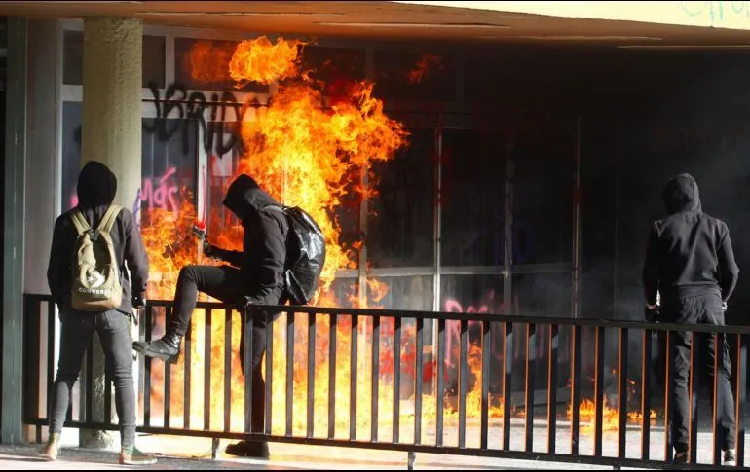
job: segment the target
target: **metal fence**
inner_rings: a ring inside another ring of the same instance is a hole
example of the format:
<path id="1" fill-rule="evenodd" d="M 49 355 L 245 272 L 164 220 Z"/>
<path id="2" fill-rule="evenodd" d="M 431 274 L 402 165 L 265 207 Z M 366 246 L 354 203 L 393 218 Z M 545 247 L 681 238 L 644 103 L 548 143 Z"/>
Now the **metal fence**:
<path id="1" fill-rule="evenodd" d="M 138 428 L 140 432 L 214 438 L 214 454 L 220 438 L 399 451 L 407 452 L 410 469 L 416 453 L 466 455 L 607 465 L 615 467 L 668 467 L 672 460 L 672 447 L 664 419 L 671 414 L 670 389 L 652 386 L 652 338 L 663 334 L 665 355 L 674 348 L 674 332 L 689 330 L 682 325 L 469 313 L 303 307 L 253 307 L 259 311 L 242 323 L 245 334 L 245 379 L 249 376 L 253 321 L 271 311 L 286 314 L 280 321 L 267 323 L 268 349 L 265 356 L 265 430 L 251 431 L 251 382 L 242 382 L 244 403 L 239 407 L 242 427 L 233 426 L 233 344 L 233 324 L 241 316 L 228 305 L 199 303 L 194 318 L 203 317 L 202 354 L 192 345 L 200 339 L 191 327 L 184 344 L 182 368 L 150 358 L 141 359 Z M 42 426 L 48 424 L 44 399 L 54 379 L 56 312 L 49 296 L 26 294 L 24 300 L 24 423 L 36 427 L 36 439 L 42 441 Z M 737 467 L 744 467 L 747 349 L 750 327 L 690 326 L 689 332 L 726 334 L 717 337 L 716 364 L 723 362 L 724 342 L 732 344 L 733 384 Z M 81 408 L 68 414 L 67 427 L 113 430 L 119 428 L 112 420 L 111 389 L 107 378 L 102 416 L 94 414 L 94 376 L 84 374 L 80 383 Z M 698 457 L 699 429 L 712 430 L 711 460 L 696 467 L 722 467 L 715 402 L 708 413 L 714 420 L 708 428 L 699 426 L 699 414 L 690 415 L 690 461 L 694 466 Z M 150 301 L 140 317 L 141 334 L 148 341 L 159 331 L 155 318 L 169 318 L 172 302 Z M 583 386 L 587 379 L 582 370 L 583 356 L 594 356 L 592 379 L 593 413 L 589 421 L 582 420 Z M 636 413 L 628 415 L 629 361 L 641 358 Z M 305 427 L 295 428 L 293 384 L 301 376 L 306 378 L 306 404 L 302 409 Z M 446 323 L 460 324 L 457 365 L 446 364 Z M 327 369 L 327 400 L 316 405 L 316 372 L 321 370 L 320 338 L 328 339 L 323 347 Z M 368 358 L 369 422 L 358 426 L 363 388 L 360 362 Z M 434 362 L 425 360 L 425 321 L 432 318 L 438 326 Z M 386 335 L 397 350 L 384 374 L 381 352 L 385 324 L 391 326 Z M 195 420 L 192 390 L 199 376 L 203 376 L 202 421 Z M 406 374 L 412 377 L 411 412 L 404 414 L 401 388 Z M 611 409 L 605 401 L 605 376 L 615 375 L 617 400 Z M 526 350 L 525 365 L 512 366 L 513 333 Z M 459 369 L 456 397 L 445 395 L 447 368 Z M 561 379 L 557 351 L 569 348 L 569 379 Z M 337 380 L 343 369 L 337 358 L 348 358 L 348 392 L 342 392 Z M 536 337 L 546 336 L 546 356 L 531 355 Z M 489 345 L 502 342 L 502 361 L 493 366 Z M 517 413 L 510 398 L 520 379 L 522 414 Z M 690 393 L 692 404 L 700 403 L 697 376 L 691 374 Z M 284 354 L 283 379 L 274 378 L 274 357 Z M 651 417 L 654 397 L 663 399 L 660 424 Z M 212 428 L 213 406 L 222 397 L 221 424 Z M 473 388 L 479 399 L 478 415 L 472 417 L 468 402 Z M 171 405 L 180 396 L 182 424 L 176 426 Z M 409 369 L 404 370 L 403 345 L 413 343 L 413 358 L 408 358 Z M 217 322 L 223 327 L 223 346 L 217 346 L 212 331 Z M 95 357 L 90 345 L 83 370 L 91 373 Z M 480 325 L 480 337 L 470 342 L 469 323 Z M 534 391 L 539 382 L 546 386 L 546 399 L 535 398 Z M 182 376 L 182 392 L 172 392 L 172 377 Z M 161 389 L 154 399 L 155 371 L 161 369 Z M 501 391 L 492 397 L 491 378 L 501 379 Z M 618 333 L 616 346 L 607 346 L 607 330 Z M 616 347 L 616 366 L 605 366 L 607 355 Z M 381 398 L 381 381 L 392 394 L 386 405 Z M 627 348 L 636 337 L 642 339 L 640 353 Z M 570 391 L 569 402 L 557 398 L 561 387 Z M 664 380 L 673 378 L 669 361 L 664 363 Z M 222 370 L 221 388 L 217 390 L 215 380 L 217 366 Z M 392 431 L 380 429 L 386 411 Z M 274 382 L 286 382 L 281 394 L 274 392 Z M 563 330 L 569 335 L 564 346 L 558 341 Z M 348 419 L 349 428 L 336 428 L 341 419 Z M 349 398 L 348 408 L 342 408 L 340 394 Z M 218 353 L 224 358 L 218 364 L 210 360 Z M 305 361 L 295 363 L 299 353 L 306 353 Z M 316 432 L 316 421 L 328 423 Z M 424 376 L 428 362 L 435 370 Z M 631 433 L 641 433 L 635 444 Z M 274 348 L 273 338 L 284 340 Z M 342 333 L 350 342 L 341 344 Z M 426 389 L 434 394 L 425 399 Z"/>

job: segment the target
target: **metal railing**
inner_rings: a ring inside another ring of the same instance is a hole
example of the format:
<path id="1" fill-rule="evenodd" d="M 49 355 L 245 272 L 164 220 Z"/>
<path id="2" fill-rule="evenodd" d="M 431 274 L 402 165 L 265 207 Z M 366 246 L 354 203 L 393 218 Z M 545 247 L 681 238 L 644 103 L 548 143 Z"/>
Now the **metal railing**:
<path id="1" fill-rule="evenodd" d="M 744 467 L 747 352 L 750 327 L 685 326 L 672 324 L 468 313 L 305 307 L 253 307 L 259 312 L 245 321 L 245 378 L 249 378 L 253 320 L 270 312 L 287 314 L 286 320 L 267 323 L 268 349 L 265 356 L 265 430 L 251 431 L 252 382 L 244 382 L 243 426 L 233 427 L 233 324 L 240 316 L 231 306 L 200 302 L 193 318 L 204 316 L 202 426 L 195 423 L 191 400 L 197 364 L 193 328 L 185 338 L 181 373 L 174 365 L 142 358 L 138 432 L 214 438 L 214 455 L 220 438 L 399 451 L 406 452 L 410 469 L 416 453 L 466 455 L 607 465 L 615 467 L 670 467 L 672 447 L 664 418 L 671 414 L 671 389 L 653 386 L 652 340 L 658 333 L 665 338 L 664 354 L 673 350 L 675 332 L 724 333 L 735 351 L 732 357 L 737 467 Z M 43 399 L 54 379 L 56 312 L 49 296 L 26 294 L 24 301 L 24 423 L 35 426 L 37 441 L 42 439 L 42 426 L 49 424 Z M 93 377 L 84 374 L 80 387 L 84 402 L 77 414 L 69 413 L 67 427 L 113 430 L 110 381 L 106 382 L 103 420 L 94 420 Z M 316 435 L 320 406 L 315 406 L 315 373 L 319 368 L 319 351 L 327 355 L 327 399 L 322 407 L 328 424 Z M 150 301 L 141 316 L 141 336 L 150 341 L 156 317 L 163 321 L 170 316 L 171 302 Z M 293 386 L 298 375 L 307 376 L 306 425 L 295 432 Z M 362 393 L 360 361 L 369 358 L 369 423 L 358 427 L 358 395 Z M 424 323 L 430 318 L 437 323 L 437 348 L 433 355 L 434 370 L 425 381 Z M 587 423 L 581 411 L 587 375 L 583 372 L 583 359 L 593 355 L 593 416 Z M 283 338 L 285 389 L 274 397 L 275 336 Z M 628 395 L 633 382 L 627 374 L 634 357 L 639 359 L 636 425 L 628 413 Z M 336 357 L 349 359 L 348 409 L 338 404 L 336 388 L 342 365 Z M 712 462 L 698 464 L 701 469 L 722 467 L 715 402 L 712 408 Z M 458 323 L 460 335 L 456 366 L 446 362 L 453 354 L 446 352 L 446 323 Z M 170 378 L 179 373 L 183 376 L 181 428 L 171 417 L 171 405 L 179 394 L 172 391 Z M 699 414 L 690 415 L 690 461 L 693 466 L 699 457 Z M 381 345 L 386 334 L 396 348 L 387 377 L 381 370 Z M 401 412 L 405 374 L 413 384 L 413 413 Z M 526 349 L 524 366 L 512 366 L 513 333 Z M 616 379 L 616 409 L 607 406 L 605 379 L 609 372 Z M 470 376 L 479 399 L 478 415 L 467 414 Z M 448 369 L 458 369 L 456 398 L 445 395 Z M 212 415 L 217 398 L 223 398 L 223 425 L 212 427 Z M 223 346 L 217 348 L 211 334 L 218 315 L 224 331 Z M 156 364 L 163 365 L 161 401 L 154 398 Z M 664 399 L 660 427 L 651 416 L 654 397 Z M 560 385 L 571 393 L 566 417 L 561 418 Z M 501 380 L 500 404 L 492 404 L 491 378 Z M 389 404 L 385 405 L 379 396 L 381 380 L 394 390 Z M 404 344 L 415 343 L 407 374 L 401 352 Z M 520 386 L 524 413 L 515 415 L 511 399 Z M 213 370 L 223 364 L 222 391 L 212 387 Z M 387 441 L 379 428 L 386 410 L 392 410 L 385 422 L 393 426 Z M 557 351 L 570 348 L 570 366 L 559 366 Z M 723 361 L 724 336 L 717 336 L 716 366 Z M 693 374 L 690 384 L 691 404 L 698 403 L 698 384 Z M 670 386 L 673 373 L 669 361 L 664 363 L 664 385 Z M 545 356 L 536 355 L 535 343 L 542 335 L 546 341 Z M 94 351 L 89 346 L 84 371 L 92 372 Z M 607 331 L 617 333 L 617 350 L 608 345 Z M 541 382 L 547 398 L 536 399 L 533 391 Z M 276 409 L 283 404 L 283 421 L 275 425 Z M 344 433 L 336 425 L 344 416 L 350 425 Z M 613 374 L 604 364 L 617 353 Z M 208 361 L 217 351 L 224 355 L 221 363 Z M 424 441 L 426 435 L 427 427 L 434 428 L 434 440 Z M 470 324 L 479 326 L 479 336 L 470 337 Z M 500 363 L 493 368 L 497 353 L 490 348 L 499 345 Z M 295 363 L 296 354 L 307 352 L 306 361 Z M 306 314 L 308 322 L 300 327 L 297 318 Z M 450 435 L 457 436 L 456 445 L 447 445 Z M 348 334 L 349 343 L 340 343 L 341 334 Z M 640 440 L 633 442 L 633 433 L 640 429 Z M 569 440 L 569 451 L 562 451 L 564 440 Z M 413 428 L 404 429 L 401 424 L 413 422 Z M 361 323 L 369 326 L 363 338 Z M 327 346 L 315 342 L 327 337 Z M 654 445 L 661 446 L 662 453 L 657 455 Z M 426 388 L 433 393 L 425 402 Z M 160 407 L 162 418 L 153 416 Z M 516 367 L 524 369 L 521 380 Z M 405 431 L 414 436 L 407 442 Z M 363 344 L 370 352 L 361 352 Z M 585 432 L 593 424 L 593 433 Z"/>

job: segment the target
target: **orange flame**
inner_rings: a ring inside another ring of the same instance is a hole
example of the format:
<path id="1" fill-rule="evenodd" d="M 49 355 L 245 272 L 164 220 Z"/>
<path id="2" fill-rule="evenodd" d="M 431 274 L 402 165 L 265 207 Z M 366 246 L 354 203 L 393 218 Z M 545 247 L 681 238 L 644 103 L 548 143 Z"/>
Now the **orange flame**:
<path id="1" fill-rule="evenodd" d="M 226 82 L 230 80 L 229 72 L 226 67 L 230 60 L 232 54 L 232 50 L 226 47 L 219 46 L 211 41 L 205 40 L 199 40 L 194 43 L 189 52 L 187 65 L 191 76 L 194 80 L 204 83 Z"/>
<path id="2" fill-rule="evenodd" d="M 442 70 L 444 67 L 442 63 L 442 59 L 440 56 L 429 54 L 424 54 L 416 64 L 415 68 L 407 72 L 406 77 L 407 81 L 411 84 L 419 84 L 428 76 L 431 70 L 437 69 Z"/>
<path id="3" fill-rule="evenodd" d="M 238 89 L 250 82 L 255 82 L 267 85 L 284 79 L 296 77 L 298 73 L 298 46 L 304 46 L 304 42 L 295 40 L 287 41 L 280 38 L 275 45 L 265 35 L 256 39 L 241 42 L 236 48 L 229 65 L 229 73 L 232 79 L 238 82 Z"/>
<path id="4" fill-rule="evenodd" d="M 619 431 L 619 416 L 620 412 L 618 408 L 613 408 L 608 406 L 607 396 L 603 396 L 602 413 L 602 431 Z M 579 414 L 582 430 L 587 431 L 593 430 L 595 421 L 596 405 L 594 401 L 585 398 L 580 405 Z M 640 412 L 629 412 L 626 417 L 632 422 L 636 422 L 641 420 L 642 416 Z M 655 422 L 657 415 L 655 410 L 651 410 L 650 417 L 650 422 Z M 572 405 L 568 405 L 567 412 L 568 419 L 572 419 Z"/>
<path id="5" fill-rule="evenodd" d="M 328 111 L 323 108 L 320 93 L 305 85 L 282 86 L 266 111 L 257 115 L 256 120 L 243 122 L 243 135 L 247 154 L 240 165 L 239 171 L 250 174 L 273 196 L 288 205 L 297 205 L 309 212 L 319 225 L 327 243 L 326 264 L 321 275 L 322 288 L 326 291 L 335 277 L 335 272 L 350 265 L 349 256 L 339 242 L 340 229 L 332 214 L 341 203 L 343 195 L 359 188 L 350 181 L 356 169 L 369 168 L 371 162 L 390 160 L 397 149 L 404 145 L 406 134 L 400 125 L 383 114 L 383 103 L 372 96 L 372 85 L 362 83 L 354 92 L 349 103 L 341 102 Z"/>

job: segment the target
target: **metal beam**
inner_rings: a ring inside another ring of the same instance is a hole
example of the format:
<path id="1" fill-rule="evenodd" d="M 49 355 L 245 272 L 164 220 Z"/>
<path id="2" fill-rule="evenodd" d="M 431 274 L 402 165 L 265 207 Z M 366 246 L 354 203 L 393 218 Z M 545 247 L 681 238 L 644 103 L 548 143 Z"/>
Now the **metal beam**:
<path id="1" fill-rule="evenodd" d="M 3 341 L 2 372 L 2 420 L 0 441 L 4 444 L 18 444 L 22 442 L 21 432 L 22 394 L 21 381 L 23 320 L 22 315 L 23 262 L 24 254 L 24 211 L 26 134 L 27 22 L 21 18 L 8 18 L 8 68 L 6 116 L 6 135 L 4 197 L 4 233 L 3 246 L 4 256 L 3 279 Z"/>

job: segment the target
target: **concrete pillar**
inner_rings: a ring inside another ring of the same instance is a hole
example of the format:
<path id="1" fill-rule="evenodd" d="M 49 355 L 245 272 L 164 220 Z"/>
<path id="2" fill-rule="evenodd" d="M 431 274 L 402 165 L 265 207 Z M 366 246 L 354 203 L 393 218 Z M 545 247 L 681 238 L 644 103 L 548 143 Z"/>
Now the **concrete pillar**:
<path id="1" fill-rule="evenodd" d="M 25 19 L 12 17 L 8 19 L 7 92 L 6 115 L 6 127 L 4 167 L 4 215 L 2 307 L 2 427 L 0 432 L 3 444 L 20 444 L 22 440 L 21 408 L 23 395 L 22 384 L 22 362 L 23 348 L 21 335 L 23 324 L 22 302 L 24 243 L 24 181 L 26 169 L 26 138 L 27 24 Z"/>
<path id="2" fill-rule="evenodd" d="M 23 294 L 49 294 L 47 271 L 55 221 L 60 212 L 60 143 L 62 135 L 60 126 L 61 106 L 60 96 L 62 63 L 58 19 L 27 19 L 28 42 L 27 49 L 28 64 L 27 69 L 26 172 L 24 239 L 25 247 L 23 289 Z M 53 370 L 57 365 L 60 328 L 57 316 L 53 316 L 55 327 L 55 337 L 51 346 L 42 341 L 39 352 L 40 368 L 45 373 L 51 358 Z M 32 313 L 30 317 L 41 316 L 41 339 L 46 340 L 48 335 L 47 307 L 44 303 L 40 308 L 41 313 Z M 39 412 L 46 416 L 50 388 L 39 390 L 38 400 Z M 35 436 L 29 427 L 24 430 L 25 440 L 35 442 Z M 41 439 L 46 441 L 46 433 Z"/>
<path id="3" fill-rule="evenodd" d="M 106 164 L 117 175 L 118 183 L 116 203 L 132 210 L 141 181 L 141 105 L 142 71 L 142 25 L 140 20 L 117 18 L 85 18 L 84 24 L 82 145 L 82 165 L 93 160 Z M 102 415 L 104 398 L 104 367 L 103 356 L 97 339 L 93 342 L 97 349 L 93 374 L 95 379 L 94 408 L 96 421 Z M 100 431 L 89 431 L 81 430 L 80 441 L 82 447 L 111 447 L 114 442 L 113 434 Z"/>

